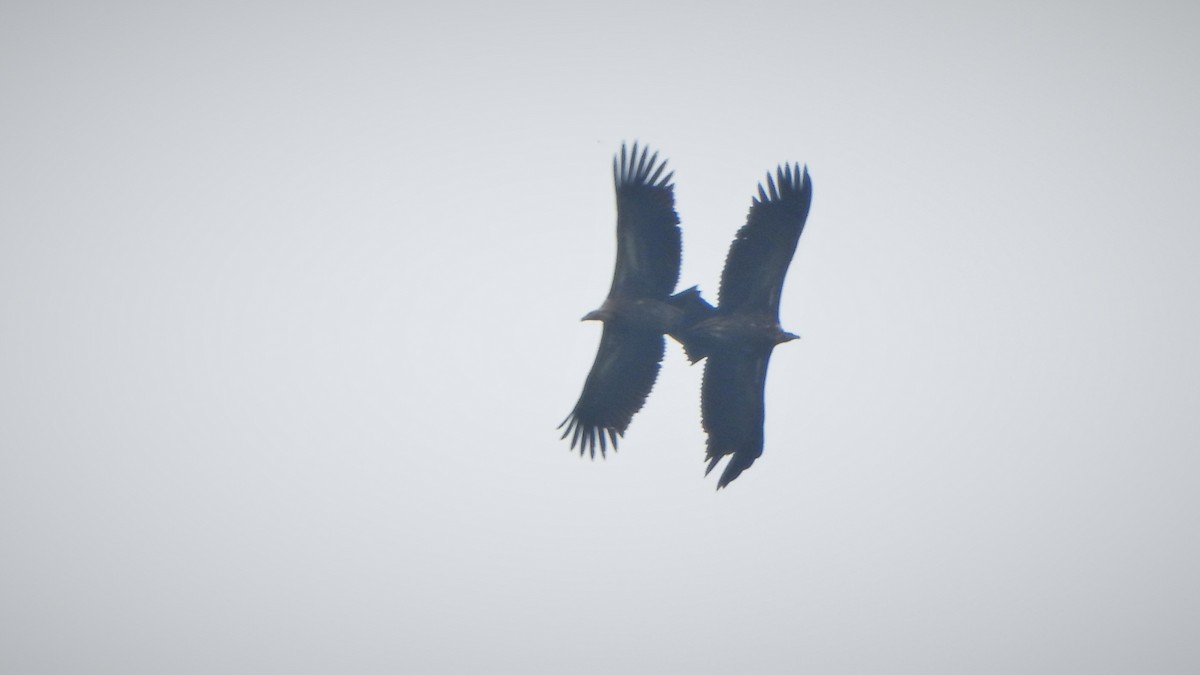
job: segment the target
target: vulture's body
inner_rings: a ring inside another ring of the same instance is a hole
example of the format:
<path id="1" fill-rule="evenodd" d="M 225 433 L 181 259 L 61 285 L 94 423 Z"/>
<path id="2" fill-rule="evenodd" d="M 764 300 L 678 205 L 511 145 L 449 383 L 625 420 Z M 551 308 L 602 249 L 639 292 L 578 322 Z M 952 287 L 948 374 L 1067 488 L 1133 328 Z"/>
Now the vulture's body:
<path id="1" fill-rule="evenodd" d="M 571 436 L 571 447 L 595 456 L 597 445 L 602 455 L 610 441 L 614 448 L 653 387 L 665 350 L 665 335 L 672 334 L 694 320 L 694 312 L 709 308 L 694 287 L 672 296 L 679 275 L 681 251 L 681 235 L 676 214 L 671 173 L 664 174 L 665 162 L 657 163 L 657 153 L 650 156 L 635 144 L 627 156 L 624 145 L 613 166 L 617 206 L 617 254 L 613 279 L 608 296 L 600 308 L 587 314 L 583 320 L 598 320 L 604 323 L 600 346 L 576 406 L 559 427 L 566 426 L 563 437 Z"/>
<path id="2" fill-rule="evenodd" d="M 783 282 L 804 226 L 811 201 L 811 184 L 806 170 L 789 166 L 777 170 L 776 179 L 767 174 L 768 191 L 760 184 L 758 197 L 754 199 L 746 221 L 731 245 L 722 275 L 718 306 L 714 314 L 684 329 L 682 338 L 689 357 L 694 362 L 706 357 L 702 389 L 702 421 L 707 435 L 707 474 L 727 455 L 732 455 L 719 480 L 718 489 L 736 478 L 763 453 L 764 391 L 767 369 L 774 346 L 798 338 L 782 329 L 779 320 L 779 305 Z"/>

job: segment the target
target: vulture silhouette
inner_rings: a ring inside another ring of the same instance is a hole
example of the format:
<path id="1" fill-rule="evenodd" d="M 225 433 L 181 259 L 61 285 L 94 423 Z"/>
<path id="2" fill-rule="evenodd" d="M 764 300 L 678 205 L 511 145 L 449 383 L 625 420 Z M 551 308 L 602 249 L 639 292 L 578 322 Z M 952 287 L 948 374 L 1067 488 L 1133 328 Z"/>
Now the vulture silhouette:
<path id="1" fill-rule="evenodd" d="M 666 163 L 635 143 L 628 154 L 624 144 L 612 163 L 617 205 L 617 254 L 612 284 L 603 305 L 582 318 L 604 322 L 598 353 L 574 409 L 561 424 L 563 438 L 571 437 L 570 447 L 594 458 L 598 447 L 603 457 L 610 442 L 615 451 L 634 414 L 641 409 L 657 378 L 668 334 L 681 343 L 692 364 L 705 359 L 701 399 L 702 425 L 707 434 L 706 475 L 726 456 L 731 456 L 718 481 L 718 489 L 725 487 L 762 456 L 764 441 L 764 389 L 768 364 L 775 346 L 799 337 L 782 329 L 778 314 L 782 287 L 809 212 L 813 188 L 806 167 L 782 165 L 759 186 L 745 222 L 731 244 L 722 275 L 717 308 L 705 301 L 695 286 L 673 295 L 680 271 L 681 235 L 670 171 L 664 175 Z"/>
<path id="2" fill-rule="evenodd" d="M 694 287 L 672 296 L 679 275 L 681 255 L 681 235 L 678 216 L 674 209 L 673 172 L 664 174 L 666 163 L 635 143 L 628 154 L 624 145 L 612 164 L 617 206 L 617 252 L 613 280 L 607 297 L 600 308 L 585 315 L 582 320 L 598 320 L 604 323 L 599 349 L 576 406 L 558 428 L 566 427 L 561 438 L 571 437 L 571 448 L 595 457 L 597 445 L 603 457 L 609 441 L 616 450 L 618 437 L 623 436 L 634 414 L 642 407 L 655 382 L 665 350 L 665 335 L 674 333 L 712 309 Z"/>
<path id="3" fill-rule="evenodd" d="M 692 363 L 707 357 L 703 374 L 701 410 L 703 426 L 708 435 L 706 476 L 727 454 L 732 456 L 718 481 L 718 489 L 726 486 L 754 463 L 764 450 L 764 388 L 769 360 L 776 345 L 799 337 L 782 329 L 779 319 L 779 305 L 783 283 L 808 215 L 813 189 L 805 166 L 779 166 L 774 178 L 768 172 L 765 191 L 760 182 L 746 220 L 731 244 L 722 275 L 716 312 L 684 328 L 680 338 Z"/>

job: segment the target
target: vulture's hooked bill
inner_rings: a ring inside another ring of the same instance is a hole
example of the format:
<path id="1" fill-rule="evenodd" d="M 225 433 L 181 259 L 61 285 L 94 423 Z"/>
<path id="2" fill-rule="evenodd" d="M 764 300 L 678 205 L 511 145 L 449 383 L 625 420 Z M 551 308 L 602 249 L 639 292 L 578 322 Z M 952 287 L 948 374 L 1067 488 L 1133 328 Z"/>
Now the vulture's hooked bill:
<path id="1" fill-rule="evenodd" d="M 694 287 L 673 295 L 680 268 L 680 233 L 670 172 L 663 175 L 666 165 L 635 143 L 629 154 L 623 144 L 613 166 L 617 203 L 617 256 L 612 285 L 603 305 L 583 318 L 605 322 L 599 349 L 577 404 L 559 427 L 567 426 L 562 437 L 571 436 L 571 447 L 594 456 L 598 445 L 603 457 L 609 441 L 615 449 L 635 413 L 642 407 L 656 379 L 665 350 L 665 334 L 680 342 L 692 363 L 706 358 L 702 389 L 702 422 L 707 435 L 707 474 L 727 455 L 731 457 L 718 482 L 718 490 L 736 478 L 762 454 L 766 370 L 774 346 L 797 338 L 780 327 L 778 312 L 783 282 L 807 218 L 812 191 L 808 172 L 797 164 L 780 166 L 758 189 L 747 218 L 730 247 L 721 281 L 718 307 L 712 307 Z"/>

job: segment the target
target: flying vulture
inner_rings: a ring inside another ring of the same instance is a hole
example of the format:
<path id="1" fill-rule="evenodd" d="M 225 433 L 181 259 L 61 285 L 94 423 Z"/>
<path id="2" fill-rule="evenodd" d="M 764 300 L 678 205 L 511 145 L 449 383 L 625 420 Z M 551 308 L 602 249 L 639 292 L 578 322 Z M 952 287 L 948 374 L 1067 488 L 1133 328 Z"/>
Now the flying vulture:
<path id="1" fill-rule="evenodd" d="M 707 357 L 702 384 L 702 422 L 707 435 L 707 475 L 725 455 L 732 455 L 718 482 L 718 490 L 734 480 L 763 453 L 764 387 L 769 358 L 776 345 L 799 337 L 782 329 L 779 320 L 779 305 L 783 282 L 807 218 L 813 191 L 806 167 L 779 166 L 774 179 L 768 172 L 766 191 L 760 182 L 746 221 L 732 242 L 722 275 L 716 313 L 685 328 L 681 339 L 692 363 Z"/>
<path id="2" fill-rule="evenodd" d="M 624 145 L 612 164 L 617 204 L 617 252 L 613 281 L 606 299 L 600 308 L 585 315 L 582 319 L 603 321 L 604 325 L 598 352 L 575 407 L 558 428 L 566 427 L 561 438 L 571 437 L 571 448 L 595 457 L 597 444 L 603 457 L 609 441 L 615 449 L 635 413 L 642 407 L 656 379 L 665 350 L 665 335 L 674 333 L 712 309 L 694 287 L 672 296 L 679 275 L 681 254 L 681 234 L 674 206 L 672 173 L 663 174 L 667 164 L 636 144 L 628 154 Z"/>

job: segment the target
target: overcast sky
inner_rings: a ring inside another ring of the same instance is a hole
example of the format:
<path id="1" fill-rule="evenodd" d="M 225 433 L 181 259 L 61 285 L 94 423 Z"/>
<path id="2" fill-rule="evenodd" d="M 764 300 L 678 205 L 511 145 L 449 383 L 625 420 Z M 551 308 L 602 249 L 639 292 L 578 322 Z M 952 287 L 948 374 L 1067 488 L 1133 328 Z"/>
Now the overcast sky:
<path id="1" fill-rule="evenodd" d="M 1180 673 L 1200 671 L 1198 256 L 1200 252 L 1200 11 L 1194 3 L 607 2 L 602 4 L 349 2 L 5 3 L 0 20 L 0 671 L 8 673 Z M 554 430 L 578 397 L 601 327 L 578 319 L 604 300 L 615 248 L 611 154 L 633 139 L 652 145 L 674 170 L 684 252 L 681 288 L 697 283 L 714 301 L 722 263 L 759 179 L 781 162 L 807 163 L 815 186 L 812 211 L 783 293 L 782 325 L 803 338 L 777 348 L 768 375 L 765 455 L 725 491 L 704 475 L 699 376 L 672 342 L 654 392 L 607 461 L 579 459 Z"/>

